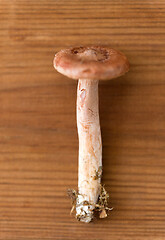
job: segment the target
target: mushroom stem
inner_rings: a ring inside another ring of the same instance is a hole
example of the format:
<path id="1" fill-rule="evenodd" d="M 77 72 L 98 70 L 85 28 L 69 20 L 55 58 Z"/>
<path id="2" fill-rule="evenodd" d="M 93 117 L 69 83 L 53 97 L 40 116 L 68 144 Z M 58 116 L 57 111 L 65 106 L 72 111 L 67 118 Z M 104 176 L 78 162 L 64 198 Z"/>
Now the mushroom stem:
<path id="1" fill-rule="evenodd" d="M 98 199 L 100 192 L 100 187 L 102 168 L 102 146 L 100 126 L 99 116 L 98 97 L 98 80 L 92 80 L 80 79 L 78 83 L 77 96 L 77 122 L 79 142 L 79 166 L 78 189 L 78 195 L 76 205 L 76 215 L 78 219 L 83 222 L 90 222 L 93 217 L 93 212 Z"/>

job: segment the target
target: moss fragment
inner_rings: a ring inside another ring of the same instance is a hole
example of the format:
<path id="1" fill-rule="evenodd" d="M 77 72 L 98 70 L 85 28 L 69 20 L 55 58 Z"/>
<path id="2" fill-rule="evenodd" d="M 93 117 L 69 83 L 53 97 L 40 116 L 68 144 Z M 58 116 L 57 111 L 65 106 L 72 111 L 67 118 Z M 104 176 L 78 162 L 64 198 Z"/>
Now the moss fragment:
<path id="1" fill-rule="evenodd" d="M 100 194 L 98 199 L 98 203 L 95 206 L 95 211 L 99 211 L 100 212 L 100 216 L 98 217 L 102 218 L 106 218 L 107 216 L 107 212 L 113 209 L 114 208 L 109 208 L 108 205 L 109 199 L 109 195 L 106 190 L 104 186 L 102 185 L 100 185 Z"/>
<path id="2" fill-rule="evenodd" d="M 94 177 L 94 180 L 96 180 L 100 178 L 101 178 L 102 174 L 102 166 L 99 166 L 98 171 L 97 169 L 96 173 Z"/>
<path id="3" fill-rule="evenodd" d="M 72 207 L 70 213 L 71 214 L 72 214 L 76 207 L 76 201 L 78 196 L 78 192 L 76 190 L 72 189 L 68 189 L 67 191 L 67 195 L 69 196 L 72 201 Z"/>

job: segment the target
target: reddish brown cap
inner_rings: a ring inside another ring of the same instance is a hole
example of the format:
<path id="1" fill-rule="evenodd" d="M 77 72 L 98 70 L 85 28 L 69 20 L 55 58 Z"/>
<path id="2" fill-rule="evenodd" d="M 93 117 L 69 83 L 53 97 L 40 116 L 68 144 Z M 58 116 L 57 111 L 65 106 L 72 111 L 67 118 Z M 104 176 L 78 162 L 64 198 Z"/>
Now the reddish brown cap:
<path id="1" fill-rule="evenodd" d="M 97 46 L 92 46 L 90 47 L 79 47 L 71 48 L 59 51 L 55 56 L 54 61 L 54 66 L 57 71 L 71 78 L 76 79 L 107 80 L 118 77 L 128 72 L 129 68 L 129 62 L 124 54 L 116 50 L 110 48 Z"/>

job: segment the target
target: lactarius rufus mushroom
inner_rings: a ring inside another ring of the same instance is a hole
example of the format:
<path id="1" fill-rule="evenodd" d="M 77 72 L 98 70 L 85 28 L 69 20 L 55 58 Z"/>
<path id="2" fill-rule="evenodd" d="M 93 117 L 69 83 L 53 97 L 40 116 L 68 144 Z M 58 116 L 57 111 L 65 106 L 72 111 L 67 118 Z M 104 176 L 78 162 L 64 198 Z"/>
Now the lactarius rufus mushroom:
<path id="1" fill-rule="evenodd" d="M 109 80 L 120 76 L 126 73 L 129 69 L 129 63 L 124 54 L 111 48 L 96 46 L 90 47 L 78 47 L 62 50 L 55 55 L 54 64 L 55 69 L 59 72 L 70 78 L 79 79 L 77 91 L 77 123 L 79 142 L 79 154 L 78 187 L 78 192 L 75 199 L 76 216 L 78 220 L 89 223 L 92 220 L 94 211 L 98 205 L 102 211 L 100 215 L 101 218 L 106 217 L 106 213 L 104 203 L 102 207 L 98 203 L 101 192 L 102 156 L 102 144 L 99 118 L 98 95 L 98 84 L 99 80 Z"/>

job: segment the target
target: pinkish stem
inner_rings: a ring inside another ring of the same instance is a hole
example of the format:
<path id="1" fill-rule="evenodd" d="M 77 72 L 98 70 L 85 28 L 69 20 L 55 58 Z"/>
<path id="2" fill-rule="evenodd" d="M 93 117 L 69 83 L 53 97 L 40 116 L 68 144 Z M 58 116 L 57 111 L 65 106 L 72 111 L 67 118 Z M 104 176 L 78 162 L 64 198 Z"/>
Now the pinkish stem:
<path id="1" fill-rule="evenodd" d="M 76 207 L 76 215 L 79 220 L 85 222 L 90 222 L 93 217 L 93 211 L 98 200 L 98 197 L 100 193 L 100 186 L 101 176 L 98 176 L 102 168 L 102 146 L 100 126 L 99 116 L 98 97 L 98 80 L 79 80 L 77 92 L 77 122 L 79 141 L 79 166 L 78 189 L 79 193 L 78 195 Z"/>

